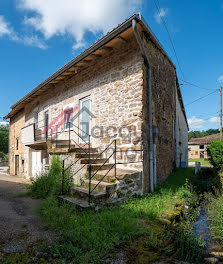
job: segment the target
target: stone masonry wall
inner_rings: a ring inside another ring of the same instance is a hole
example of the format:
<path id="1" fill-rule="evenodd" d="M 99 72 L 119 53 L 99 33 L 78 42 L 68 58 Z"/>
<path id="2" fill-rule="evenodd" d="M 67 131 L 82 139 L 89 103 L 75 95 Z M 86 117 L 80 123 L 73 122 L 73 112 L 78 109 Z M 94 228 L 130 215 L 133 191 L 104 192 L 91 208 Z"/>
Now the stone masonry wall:
<path id="1" fill-rule="evenodd" d="M 15 155 L 19 155 L 19 175 L 17 176 L 24 176 L 24 147 L 21 141 L 21 129 L 24 127 L 25 123 L 25 119 L 24 112 L 20 112 L 14 117 L 10 120 L 10 140 L 9 151 L 10 155 L 9 156 L 9 160 L 10 174 L 15 175 Z M 18 149 L 17 146 L 17 139 L 18 141 Z"/>
<path id="2" fill-rule="evenodd" d="M 91 111 L 95 117 L 91 119 L 91 128 L 98 126 L 100 129 L 92 131 L 97 137 L 92 137 L 92 143 L 93 147 L 98 147 L 102 150 L 116 138 L 118 147 L 123 151 L 130 147 L 136 149 L 141 149 L 142 100 L 143 74 L 143 70 L 142 66 L 143 62 L 138 46 L 134 37 L 126 43 L 120 44 L 119 47 L 105 54 L 91 65 L 79 73 L 74 75 L 68 79 L 50 87 L 40 98 L 35 100 L 32 104 L 27 105 L 25 109 L 25 121 L 26 125 L 33 123 L 34 113 L 39 112 L 39 121 L 43 120 L 43 113 L 45 108 L 49 107 L 50 122 L 59 115 L 67 104 L 71 104 L 79 109 L 79 100 L 84 97 L 91 96 Z M 119 166 L 125 168 L 141 169 L 143 165 L 140 162 L 135 164 L 121 165 Z M 74 120 L 74 130 L 78 133 L 79 118 Z M 65 132 L 57 135 L 59 139 L 68 139 L 68 135 Z M 126 155 L 121 153 L 117 158 L 119 160 L 127 160 Z M 78 137 L 73 132 L 72 137 L 78 143 Z M 141 160 L 140 155 L 138 153 L 134 160 Z M 29 156 L 29 152 L 25 152 L 26 160 Z M 40 122 L 40 126 L 43 126 L 43 122 Z M 110 127 L 109 132 L 105 130 Z M 111 147 L 115 147 L 113 143 Z M 129 159 L 132 159 L 131 154 Z"/>
<path id="3" fill-rule="evenodd" d="M 152 43 L 150 39 L 145 37 L 144 42 L 145 47 L 150 60 L 151 70 L 152 97 L 153 125 L 158 128 L 158 136 L 156 140 L 157 147 L 157 182 L 160 183 L 166 178 L 175 166 L 176 154 L 174 123 L 176 119 L 176 76 L 175 69 L 166 56 L 162 54 L 158 48 Z M 143 132 L 144 130 L 143 136 L 144 146 L 149 145 L 148 122 L 148 84 L 147 67 L 144 67 L 144 81 L 143 121 Z M 144 163 L 144 170 L 148 173 L 149 168 L 148 166 L 149 160 L 147 154 L 147 162 Z M 145 179 L 145 190 L 149 190 L 149 177 Z"/>

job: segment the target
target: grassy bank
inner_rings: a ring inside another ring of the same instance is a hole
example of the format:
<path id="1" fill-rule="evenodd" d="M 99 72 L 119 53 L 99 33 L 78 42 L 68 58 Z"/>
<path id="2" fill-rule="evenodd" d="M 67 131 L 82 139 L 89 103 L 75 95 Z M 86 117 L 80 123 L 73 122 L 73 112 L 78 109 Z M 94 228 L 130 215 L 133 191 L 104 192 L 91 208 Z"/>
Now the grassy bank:
<path id="1" fill-rule="evenodd" d="M 193 237 L 192 230 L 192 223 L 194 220 L 194 210 L 185 213 L 185 218 L 177 227 L 171 224 L 176 215 L 180 216 L 182 209 L 182 204 L 196 204 L 197 198 L 190 183 L 194 176 L 192 169 L 180 169 L 170 175 L 166 181 L 156 189 L 153 194 L 149 194 L 143 197 L 131 199 L 128 203 L 106 208 L 97 212 L 90 210 L 80 212 L 68 205 L 64 204 L 59 206 L 56 198 L 52 196 L 44 201 L 40 209 L 39 214 L 46 225 L 54 229 L 58 235 L 58 241 L 52 246 L 52 252 L 61 258 L 74 261 L 77 263 L 97 263 L 116 246 L 135 239 L 140 236 L 140 241 L 144 241 L 143 248 L 147 251 L 152 250 L 154 258 L 155 253 L 173 256 L 180 259 L 190 260 L 194 260 L 201 251 L 199 240 Z"/>
<path id="2" fill-rule="evenodd" d="M 221 183 L 219 184 L 219 188 L 215 189 L 214 190 L 213 192 L 206 195 L 207 205 L 208 213 L 210 221 L 210 227 L 211 233 L 213 238 L 216 239 L 220 240 L 221 243 L 223 243 L 223 224 L 222 226 L 223 220 L 223 191 L 222 186 L 223 174 L 222 171 L 219 175 Z"/>
<path id="3" fill-rule="evenodd" d="M 188 162 L 200 162 L 202 166 L 203 165 L 211 165 L 208 159 L 188 159 Z"/>

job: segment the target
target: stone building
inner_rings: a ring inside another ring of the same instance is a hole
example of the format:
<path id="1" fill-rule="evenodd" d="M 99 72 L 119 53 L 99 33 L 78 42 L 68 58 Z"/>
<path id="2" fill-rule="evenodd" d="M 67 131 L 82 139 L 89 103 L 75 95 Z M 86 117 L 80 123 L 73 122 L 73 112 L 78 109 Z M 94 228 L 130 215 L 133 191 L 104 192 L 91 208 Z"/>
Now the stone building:
<path id="1" fill-rule="evenodd" d="M 180 97 L 180 90 L 178 82 L 177 85 L 177 93 L 179 93 L 176 97 L 176 166 L 179 167 L 183 167 L 188 165 L 188 125 L 186 121 L 185 123 L 186 116 L 184 111 L 182 111 L 183 103 L 181 96 Z"/>
<path id="2" fill-rule="evenodd" d="M 198 138 L 191 138 L 188 143 L 188 148 L 189 158 L 192 159 L 208 159 L 208 157 L 207 148 L 210 143 L 215 140 L 220 140 L 220 136 L 218 135 L 211 135 L 213 136 L 209 136 Z"/>
<path id="3" fill-rule="evenodd" d="M 52 154 L 60 155 L 61 159 L 65 159 L 65 167 L 71 164 L 74 181 L 79 184 L 89 182 L 86 178 L 90 166 L 93 183 L 102 189 L 119 189 L 120 197 L 115 193 L 114 197 L 118 198 L 152 191 L 155 184 L 162 182 L 179 163 L 179 154 L 182 160 L 187 160 L 185 149 L 187 145 L 187 124 L 185 112 L 176 73 L 176 68 L 143 18 L 139 15 L 133 15 L 65 65 L 11 107 L 11 111 L 4 119 L 10 119 L 10 173 L 28 177 L 36 177 L 49 167 Z M 74 193 L 84 192 L 82 187 L 75 189 Z M 183 142 L 179 147 L 179 141 Z"/>

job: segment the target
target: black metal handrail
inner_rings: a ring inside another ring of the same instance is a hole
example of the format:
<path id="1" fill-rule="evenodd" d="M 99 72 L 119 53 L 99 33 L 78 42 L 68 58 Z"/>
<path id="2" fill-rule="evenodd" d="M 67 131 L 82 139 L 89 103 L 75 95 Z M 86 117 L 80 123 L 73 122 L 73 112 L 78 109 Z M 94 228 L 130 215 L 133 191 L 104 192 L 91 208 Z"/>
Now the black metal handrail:
<path id="1" fill-rule="evenodd" d="M 85 149 L 85 148 L 80 145 L 72 139 L 70 137 L 70 126 L 71 122 L 69 122 L 69 147 L 70 145 L 70 140 L 71 140 L 76 143 L 83 152 L 84 152 L 84 156 L 90 155 L 89 156 L 89 163 L 90 161 L 91 143 L 91 135 L 90 135 L 85 131 L 81 129 L 72 123 L 73 125 L 74 126 L 83 132 L 88 136 L 89 140 L 89 142 L 87 142 L 81 137 L 79 133 L 77 133 L 74 129 L 73 131 L 81 140 L 85 142 L 85 146 L 86 144 L 88 147 L 88 153 Z M 81 157 L 75 161 L 75 162 L 71 164 L 66 168 L 65 167 L 65 160 L 69 158 L 69 156 L 64 159 L 63 160 L 63 168 L 62 185 L 62 196 L 64 193 L 64 183 L 66 182 L 65 179 L 65 172 L 78 162 L 82 157 Z M 73 177 L 83 168 L 88 164 L 85 164 L 80 168 L 72 175 Z"/>
<path id="2" fill-rule="evenodd" d="M 104 162 L 94 173 L 95 174 L 91 175 L 91 166 L 93 162 L 89 165 L 89 191 L 88 202 L 90 206 L 91 200 L 91 195 L 92 193 L 104 179 L 113 168 L 115 169 L 115 175 L 114 175 L 117 180 L 117 165 L 122 164 L 137 163 L 142 162 L 142 160 L 133 162 L 117 162 L 117 152 L 122 152 L 121 150 L 117 150 L 117 144 L 116 140 L 113 140 L 113 142 L 111 142 L 103 152 L 110 147 L 112 143 L 115 143 L 115 148 L 113 152 Z M 111 164 L 111 166 L 108 170 L 103 177 L 102 176 L 96 185 L 95 185 L 93 189 L 91 189 L 91 181 L 92 179 L 97 173 L 107 162 L 114 154 L 114 164 Z M 141 154 L 143 150 L 142 149 L 138 150 L 131 149 L 131 151 L 137 151 L 135 152 L 141 151 Z M 94 161 L 94 163 L 96 159 L 97 160 L 98 156 Z M 101 154 L 102 153 L 98 154 L 101 155 Z"/>

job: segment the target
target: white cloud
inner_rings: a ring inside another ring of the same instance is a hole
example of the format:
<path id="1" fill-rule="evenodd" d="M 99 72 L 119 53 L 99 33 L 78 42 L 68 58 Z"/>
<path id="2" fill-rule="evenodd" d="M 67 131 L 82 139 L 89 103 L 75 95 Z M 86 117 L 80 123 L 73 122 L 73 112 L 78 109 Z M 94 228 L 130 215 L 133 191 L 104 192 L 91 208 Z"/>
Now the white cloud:
<path id="1" fill-rule="evenodd" d="M 4 121 L 0 121 L 0 126 L 8 126 L 10 124 L 8 122 Z"/>
<path id="2" fill-rule="evenodd" d="M 18 38 L 12 27 L 10 25 L 5 19 L 4 16 L 0 15 L 0 37 L 4 36 L 5 35 L 6 35 L 11 39 L 15 41 L 19 39 Z"/>
<path id="3" fill-rule="evenodd" d="M 223 81 L 223 75 L 221 75 L 220 77 L 219 75 L 218 81 L 221 82 Z"/>
<path id="4" fill-rule="evenodd" d="M 36 35 L 32 36 L 26 36 L 21 40 L 25 45 L 30 46 L 37 47 L 44 50 L 45 49 L 49 48 L 48 47 L 43 40 L 39 39 Z"/>
<path id="5" fill-rule="evenodd" d="M 159 23 L 160 24 L 162 20 L 162 18 L 166 16 L 168 12 L 168 9 L 166 8 L 160 8 L 159 13 L 158 11 L 155 15 L 155 18 L 158 24 Z"/>
<path id="6" fill-rule="evenodd" d="M 205 121 L 205 120 L 197 118 L 196 116 L 192 116 L 192 117 L 188 119 L 188 122 L 190 129 L 199 129 L 204 125 Z"/>
<path id="7" fill-rule="evenodd" d="M 129 16 L 136 12 L 138 12 L 142 2 L 142 0 L 88 0 L 47 0 L 18 0 L 18 7 L 22 10 L 27 12 L 28 14 L 24 19 L 24 23 L 30 26 L 44 35 L 45 39 L 48 39 L 54 36 L 61 36 L 70 35 L 74 40 L 73 48 L 79 48 L 84 46 L 84 36 L 86 32 L 90 32 L 94 34 L 101 33 L 105 33 Z"/>
<path id="8" fill-rule="evenodd" d="M 11 26 L 10 23 L 5 20 L 4 16 L 0 15 L 0 37 L 5 36 L 3 35 L 7 36 L 13 41 L 24 44 L 24 45 L 29 46 L 37 47 L 41 49 L 46 49 L 47 47 L 47 46 L 44 42 L 44 41 L 39 38 L 38 37 L 37 35 L 33 35 L 29 36 L 28 35 L 24 36 L 18 36 L 18 35 Z"/>
<path id="9" fill-rule="evenodd" d="M 11 28 L 10 30 L 9 25 L 5 20 L 5 19 L 1 14 L 0 17 L 0 37 L 4 35 L 10 35 L 11 31 Z"/>
<path id="10" fill-rule="evenodd" d="M 218 117 L 212 117 L 207 121 L 213 124 L 214 123 L 219 123 L 220 122 L 220 118 Z"/>

